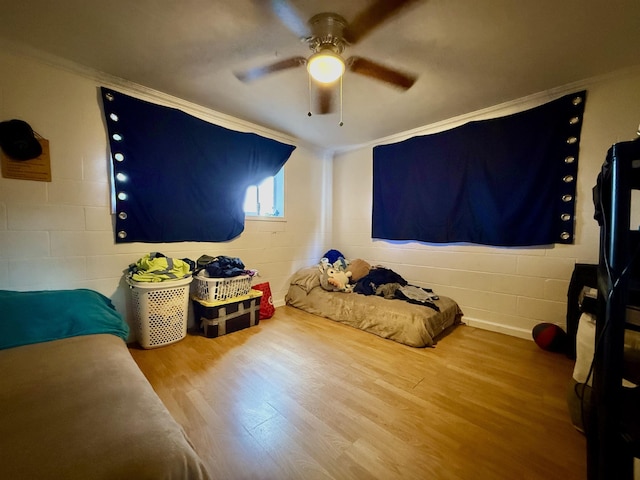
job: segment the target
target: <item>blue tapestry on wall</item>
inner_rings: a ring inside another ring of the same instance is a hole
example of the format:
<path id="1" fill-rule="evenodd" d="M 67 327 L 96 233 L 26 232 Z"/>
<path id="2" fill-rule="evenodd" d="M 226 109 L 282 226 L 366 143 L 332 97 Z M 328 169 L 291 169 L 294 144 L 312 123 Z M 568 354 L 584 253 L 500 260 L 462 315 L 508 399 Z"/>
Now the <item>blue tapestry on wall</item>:
<path id="1" fill-rule="evenodd" d="M 472 122 L 444 132 L 411 138 L 398 143 L 373 148 L 373 190 L 372 237 L 393 240 L 414 240 L 431 243 L 446 243 L 463 242 L 500 246 L 525 246 L 573 243 L 576 183 L 581 128 L 586 96 L 586 90 L 560 98 L 529 110 L 504 117 Z"/>
<path id="2" fill-rule="evenodd" d="M 244 229 L 244 201 L 247 188 L 278 172 L 296 147 L 250 133 L 238 132 L 214 125 L 175 109 L 146 102 L 103 87 L 101 91 L 112 159 L 116 198 L 115 238 L 117 243 L 130 242 L 226 241 L 237 237 Z"/>

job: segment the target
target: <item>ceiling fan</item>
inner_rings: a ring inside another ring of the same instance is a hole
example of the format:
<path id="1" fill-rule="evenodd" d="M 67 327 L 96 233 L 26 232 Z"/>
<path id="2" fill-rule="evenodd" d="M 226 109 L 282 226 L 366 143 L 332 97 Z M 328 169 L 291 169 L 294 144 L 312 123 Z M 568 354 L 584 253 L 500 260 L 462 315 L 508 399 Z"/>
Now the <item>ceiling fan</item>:
<path id="1" fill-rule="evenodd" d="M 317 103 L 317 113 L 330 113 L 332 109 L 333 85 L 341 79 L 345 70 L 372 78 L 403 90 L 409 89 L 416 82 L 416 76 L 393 69 L 368 59 L 356 56 L 343 59 L 342 54 L 347 46 L 355 44 L 379 25 L 416 0 L 377 0 L 349 23 L 339 14 L 330 12 L 320 13 L 311 17 L 308 22 L 304 22 L 294 7 L 286 0 L 270 0 L 271 9 L 282 22 L 286 26 L 302 40 L 308 44 L 313 53 L 309 58 L 298 56 L 289 58 L 264 66 L 256 67 L 233 73 L 240 81 L 249 82 L 276 72 L 306 65 L 310 78 L 316 80 L 318 94 Z"/>

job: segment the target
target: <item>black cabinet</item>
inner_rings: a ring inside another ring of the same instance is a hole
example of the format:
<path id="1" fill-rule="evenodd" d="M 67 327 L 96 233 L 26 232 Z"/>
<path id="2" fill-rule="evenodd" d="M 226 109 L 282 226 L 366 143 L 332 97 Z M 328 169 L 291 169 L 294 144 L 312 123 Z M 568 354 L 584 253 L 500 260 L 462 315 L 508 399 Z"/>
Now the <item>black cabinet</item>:
<path id="1" fill-rule="evenodd" d="M 596 208 L 596 217 L 601 227 L 598 273 L 598 306 L 596 326 L 596 340 L 593 370 L 593 394 L 594 406 L 587 429 L 588 480 L 633 479 L 633 458 L 639 453 L 640 430 L 640 388 L 626 388 L 622 386 L 624 363 L 624 337 L 626 329 L 634 328 L 635 308 L 640 309 L 640 240 L 639 225 L 631 225 L 632 201 L 632 192 L 640 189 L 640 141 L 615 143 L 610 149 L 594 190 L 594 204 Z"/>

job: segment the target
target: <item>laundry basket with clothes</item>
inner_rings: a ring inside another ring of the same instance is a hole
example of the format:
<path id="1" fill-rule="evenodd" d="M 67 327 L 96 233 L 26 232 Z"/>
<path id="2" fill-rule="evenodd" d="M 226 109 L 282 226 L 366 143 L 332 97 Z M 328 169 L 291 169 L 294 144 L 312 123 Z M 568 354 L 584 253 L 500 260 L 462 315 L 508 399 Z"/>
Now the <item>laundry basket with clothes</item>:
<path id="1" fill-rule="evenodd" d="M 193 279 L 192 274 L 195 263 L 188 259 L 174 259 L 157 252 L 153 252 L 144 256 L 128 267 L 127 280 L 131 294 L 131 306 L 134 318 L 133 327 L 139 344 L 144 348 L 154 348 L 174 343 L 184 338 L 187 332 L 190 283 Z"/>

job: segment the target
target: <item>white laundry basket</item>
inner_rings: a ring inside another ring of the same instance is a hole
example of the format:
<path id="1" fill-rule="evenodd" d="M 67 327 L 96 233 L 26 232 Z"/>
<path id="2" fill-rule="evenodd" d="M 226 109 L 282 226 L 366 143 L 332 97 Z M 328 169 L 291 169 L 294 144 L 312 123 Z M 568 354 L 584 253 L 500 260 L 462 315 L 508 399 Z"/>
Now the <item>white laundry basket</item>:
<path id="1" fill-rule="evenodd" d="M 137 340 L 142 347 L 147 349 L 154 348 L 174 343 L 184 338 L 187 332 L 190 284 L 193 277 L 188 277 L 183 279 L 159 282 L 137 282 L 127 278 L 131 293 L 132 307 L 135 321 Z"/>
<path id="2" fill-rule="evenodd" d="M 205 269 L 199 273 L 194 279 L 194 295 L 197 299 L 208 302 L 222 301 L 249 294 L 251 287 L 251 277 L 248 275 L 242 275 L 234 277 L 214 278 L 209 277 Z"/>

